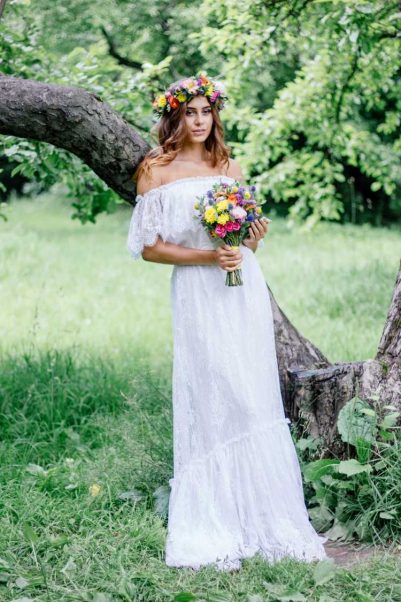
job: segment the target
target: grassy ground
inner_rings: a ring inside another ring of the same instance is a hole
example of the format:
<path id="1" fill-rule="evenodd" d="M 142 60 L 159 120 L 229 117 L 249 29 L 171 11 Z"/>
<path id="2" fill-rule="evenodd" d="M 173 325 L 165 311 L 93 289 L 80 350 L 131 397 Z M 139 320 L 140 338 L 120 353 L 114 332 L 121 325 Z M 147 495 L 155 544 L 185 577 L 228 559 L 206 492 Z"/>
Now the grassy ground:
<path id="1" fill-rule="evenodd" d="M 238 575 L 221 574 L 208 567 L 199 572 L 170 569 L 164 565 L 165 515 L 154 494 L 172 475 L 171 408 L 171 320 L 169 298 L 171 266 L 132 261 L 124 247 L 130 212 L 125 209 L 84 227 L 69 219 L 70 209 L 60 196 L 44 195 L 33 202 L 14 202 L 7 223 L 1 223 L 0 252 L 2 258 L 0 284 L 2 307 L 0 314 L 0 424 L 2 439 L 0 446 L 0 600 L 79 601 L 142 600 L 146 602 L 200 600 L 261 602 L 265 600 L 352 601 L 401 600 L 400 562 L 391 556 L 349 570 L 332 567 L 330 562 L 307 565 L 289 559 L 272 566 L 257 557 L 246 561 Z M 292 322 L 334 362 L 373 357 L 386 315 L 401 254 L 401 230 L 392 230 L 326 225 L 312 235 L 288 233 L 283 220 L 274 219 L 265 248 L 257 255 L 276 299 Z"/>

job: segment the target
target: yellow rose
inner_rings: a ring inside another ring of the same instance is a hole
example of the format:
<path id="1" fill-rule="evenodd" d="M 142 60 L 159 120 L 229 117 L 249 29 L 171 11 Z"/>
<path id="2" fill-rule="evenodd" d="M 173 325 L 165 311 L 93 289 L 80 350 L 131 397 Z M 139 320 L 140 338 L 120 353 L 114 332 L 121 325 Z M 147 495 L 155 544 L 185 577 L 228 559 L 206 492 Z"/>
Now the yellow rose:
<path id="1" fill-rule="evenodd" d="M 186 100 L 186 95 L 184 93 L 180 92 L 176 97 L 180 102 L 185 102 Z"/>
<path id="2" fill-rule="evenodd" d="M 162 108 L 163 107 L 165 106 L 167 102 L 165 96 L 160 96 L 158 99 L 158 106 Z"/>
<path id="3" fill-rule="evenodd" d="M 228 204 L 227 200 L 223 200 L 223 201 L 218 202 L 216 206 L 218 212 L 222 212 L 228 208 Z"/>
<path id="4" fill-rule="evenodd" d="M 215 222 L 217 217 L 217 215 L 215 209 L 212 207 L 205 211 L 204 217 L 206 221 L 206 222 L 211 224 Z"/>
<path id="5" fill-rule="evenodd" d="M 217 221 L 219 224 L 224 225 L 230 218 L 228 213 L 223 213 L 218 217 Z"/>

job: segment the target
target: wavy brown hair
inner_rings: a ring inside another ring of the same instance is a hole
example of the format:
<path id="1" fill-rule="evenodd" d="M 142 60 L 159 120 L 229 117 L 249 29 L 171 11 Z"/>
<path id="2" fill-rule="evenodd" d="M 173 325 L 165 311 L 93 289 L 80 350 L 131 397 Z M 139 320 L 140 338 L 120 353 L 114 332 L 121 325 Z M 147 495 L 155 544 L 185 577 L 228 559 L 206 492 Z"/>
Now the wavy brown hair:
<path id="1" fill-rule="evenodd" d="M 139 165 L 132 178 L 136 184 L 139 177 L 143 175 L 148 179 L 150 179 L 152 167 L 169 164 L 177 155 L 183 146 L 187 133 L 187 128 L 184 116 L 187 106 L 188 102 L 181 102 L 177 108 L 163 115 L 150 132 L 157 137 L 158 145 L 149 151 Z M 224 143 L 224 129 L 217 108 L 210 101 L 208 97 L 206 97 L 211 108 L 213 118 L 213 122 L 210 134 L 204 143 L 206 149 L 210 154 L 210 159 L 213 167 L 226 164 L 229 165 L 229 159 L 231 152 L 231 148 Z"/>

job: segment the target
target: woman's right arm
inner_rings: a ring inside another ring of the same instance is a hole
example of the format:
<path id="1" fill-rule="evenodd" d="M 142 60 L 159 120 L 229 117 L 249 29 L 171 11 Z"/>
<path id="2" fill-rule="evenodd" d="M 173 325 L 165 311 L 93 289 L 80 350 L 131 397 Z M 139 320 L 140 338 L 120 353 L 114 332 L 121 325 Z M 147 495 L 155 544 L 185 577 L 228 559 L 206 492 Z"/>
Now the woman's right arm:
<path id="1" fill-rule="evenodd" d="M 185 265 L 217 265 L 227 271 L 232 271 L 237 268 L 242 259 L 242 253 L 231 248 L 225 244 L 221 245 L 215 250 L 206 250 L 187 247 L 168 242 L 164 242 L 159 236 L 157 242 L 152 246 L 145 246 L 142 255 L 144 260 L 166 264 Z"/>
<path id="2" fill-rule="evenodd" d="M 217 265 L 217 252 L 214 250 L 205 250 L 186 247 L 169 242 L 165 242 L 159 237 L 155 245 L 151 246 L 145 246 L 142 254 L 143 260 L 150 261 L 166 264 L 191 265 Z"/>

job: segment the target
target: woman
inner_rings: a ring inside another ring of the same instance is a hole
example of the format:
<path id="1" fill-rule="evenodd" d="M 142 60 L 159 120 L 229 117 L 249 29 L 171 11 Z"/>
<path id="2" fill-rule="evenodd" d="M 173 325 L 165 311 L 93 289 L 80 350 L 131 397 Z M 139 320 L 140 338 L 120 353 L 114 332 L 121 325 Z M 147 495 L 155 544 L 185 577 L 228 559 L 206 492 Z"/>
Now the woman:
<path id="1" fill-rule="evenodd" d="M 128 248 L 133 258 L 174 265 L 171 280 L 174 355 L 172 380 L 173 401 L 174 476 L 171 480 L 166 547 L 166 565 L 173 567 L 201 567 L 210 564 L 221 570 L 238 570 L 242 559 L 260 553 L 266 560 L 274 561 L 286 556 L 308 561 L 327 557 L 323 544 L 328 539 L 318 535 L 311 525 L 305 504 L 300 467 L 284 410 L 280 389 L 270 297 L 255 252 L 269 229 L 263 218 L 250 225 L 248 237 L 237 251 L 224 244 L 217 246 L 194 217 L 194 202 L 217 182 L 244 181 L 238 162 L 230 158 L 219 115 L 227 99 L 221 84 L 203 74 L 177 82 L 154 101 L 155 111 L 160 118 L 158 125 L 159 146 L 149 152 L 136 173 L 138 194 L 129 229 Z M 243 286 L 225 286 L 226 273 L 240 266 L 242 270 Z"/>

